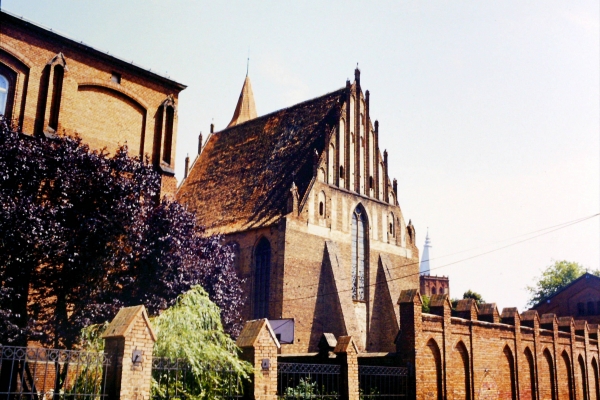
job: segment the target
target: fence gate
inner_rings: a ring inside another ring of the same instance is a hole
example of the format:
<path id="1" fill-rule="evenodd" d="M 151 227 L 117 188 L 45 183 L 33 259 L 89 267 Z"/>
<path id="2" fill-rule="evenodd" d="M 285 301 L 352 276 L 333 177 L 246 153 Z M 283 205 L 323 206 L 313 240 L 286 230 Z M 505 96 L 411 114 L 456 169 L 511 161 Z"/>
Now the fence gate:
<path id="1" fill-rule="evenodd" d="M 277 394 L 278 398 L 290 399 L 329 399 L 336 400 L 340 398 L 340 373 L 341 369 L 339 365 L 321 364 L 286 363 L 278 362 L 277 367 Z"/>
<path id="2" fill-rule="evenodd" d="M 154 357 L 152 361 L 152 371 L 153 383 L 150 397 L 154 400 L 187 399 L 202 396 L 221 399 L 242 399 L 245 383 L 235 371 L 224 368 L 207 368 L 194 370 L 186 360 L 181 359 L 159 358 Z"/>
<path id="3" fill-rule="evenodd" d="M 361 399 L 388 400 L 402 399 L 407 397 L 408 389 L 408 368 L 402 367 L 370 366 L 359 365 L 359 388 L 361 395 Z"/>

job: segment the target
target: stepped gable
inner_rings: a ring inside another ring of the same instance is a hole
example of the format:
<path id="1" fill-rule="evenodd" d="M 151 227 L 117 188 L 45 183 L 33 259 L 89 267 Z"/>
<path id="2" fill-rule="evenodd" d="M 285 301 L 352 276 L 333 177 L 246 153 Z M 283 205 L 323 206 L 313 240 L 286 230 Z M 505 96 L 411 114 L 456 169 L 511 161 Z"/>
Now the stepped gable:
<path id="1" fill-rule="evenodd" d="M 300 200 L 302 199 L 314 176 L 315 149 L 320 156 L 323 151 L 329 135 L 338 120 L 342 101 L 346 93 L 346 87 L 322 96 L 231 127 L 210 136 L 201 154 L 177 193 L 177 198 L 196 214 L 199 221 L 210 230 L 227 233 L 270 225 L 286 214 L 287 198 L 293 182 L 297 186 Z"/>

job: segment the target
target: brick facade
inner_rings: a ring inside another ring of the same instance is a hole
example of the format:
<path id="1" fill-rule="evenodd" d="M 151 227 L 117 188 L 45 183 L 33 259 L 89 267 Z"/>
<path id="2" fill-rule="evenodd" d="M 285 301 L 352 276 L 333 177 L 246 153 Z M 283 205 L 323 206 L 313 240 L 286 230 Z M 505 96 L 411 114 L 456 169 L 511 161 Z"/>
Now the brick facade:
<path id="1" fill-rule="evenodd" d="M 419 280 L 420 294 L 422 295 L 431 296 L 437 294 L 445 294 L 450 295 L 449 282 L 449 278 L 445 276 L 424 275 L 422 274 Z"/>
<path id="2" fill-rule="evenodd" d="M 120 145 L 128 144 L 130 155 L 149 156 L 163 177 L 163 194 L 174 194 L 176 185 L 174 176 L 175 152 L 177 132 L 177 98 L 184 85 L 92 48 L 82 43 L 69 39 L 50 30 L 2 11 L 0 15 L 0 74 L 8 79 L 9 87 L 5 115 L 27 134 L 52 134 L 56 132 L 79 135 L 93 149 L 99 150 L 104 148 L 111 153 Z"/>
<path id="3" fill-rule="evenodd" d="M 195 212 L 199 221 L 212 233 L 221 233 L 236 249 L 236 268 L 245 280 L 246 303 L 243 318 L 295 319 L 295 343 L 282 345 L 281 353 L 300 353 L 317 350 L 319 340 L 326 331 L 338 336 L 352 336 L 360 351 L 392 351 L 398 328 L 398 314 L 394 302 L 401 290 L 418 287 L 418 250 L 415 244 L 415 230 L 411 223 L 407 223 L 399 206 L 397 184 L 387 174 L 388 154 L 378 149 L 379 123 L 369 118 L 369 91 L 363 93 L 360 85 L 360 71 L 356 70 L 355 81 L 338 90 L 280 111 L 243 122 L 211 134 L 177 193 L 177 199 Z M 268 258 L 268 279 L 258 273 Z M 267 241 L 269 254 L 257 253 L 258 245 L 265 246 Z M 268 292 L 267 307 L 260 301 L 263 290 Z"/>
<path id="4" fill-rule="evenodd" d="M 598 364 L 600 356 L 598 341 L 598 325 L 574 320 L 570 317 L 557 318 L 550 314 L 539 316 L 536 311 L 528 311 L 520 315 L 515 308 L 505 308 L 500 315 L 493 304 L 482 305 L 487 311 L 482 315 L 472 299 L 461 302 L 460 317 L 454 316 L 447 295 L 434 295 L 431 301 L 431 314 L 421 313 L 421 298 L 417 290 L 402 291 L 399 301 L 401 325 L 397 343 L 398 354 L 407 362 L 414 366 L 416 371 L 416 398 L 449 399 L 557 399 L 598 399 Z"/>
<path id="5" fill-rule="evenodd" d="M 585 274 L 555 294 L 543 300 L 532 308 L 540 314 L 552 313 L 557 315 L 558 317 L 571 316 L 579 320 L 585 320 L 591 324 L 596 324 L 600 323 L 600 277 L 587 273 Z"/>

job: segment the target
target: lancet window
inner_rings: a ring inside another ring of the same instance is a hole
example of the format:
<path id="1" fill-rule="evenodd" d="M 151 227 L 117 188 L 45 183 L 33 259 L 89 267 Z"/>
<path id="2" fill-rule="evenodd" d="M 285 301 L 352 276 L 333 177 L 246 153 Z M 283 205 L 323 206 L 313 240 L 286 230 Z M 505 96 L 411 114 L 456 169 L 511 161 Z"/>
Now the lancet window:
<path id="1" fill-rule="evenodd" d="M 256 319 L 268 317 L 268 309 L 270 286 L 271 253 L 271 247 L 269 241 L 263 237 L 256 247 L 254 256 L 255 260 L 254 289 L 254 318 Z"/>
<path id="2" fill-rule="evenodd" d="M 364 210 L 359 206 L 354 210 L 352 218 L 352 292 L 353 300 L 357 300 L 361 301 L 365 299 L 365 272 L 366 268 L 367 226 L 368 224 Z"/>

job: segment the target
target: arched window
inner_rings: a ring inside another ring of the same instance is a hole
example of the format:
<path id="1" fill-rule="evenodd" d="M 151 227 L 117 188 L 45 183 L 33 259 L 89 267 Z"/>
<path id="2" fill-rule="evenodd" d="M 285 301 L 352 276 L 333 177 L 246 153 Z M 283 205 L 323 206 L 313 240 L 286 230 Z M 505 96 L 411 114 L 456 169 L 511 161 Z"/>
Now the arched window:
<path id="1" fill-rule="evenodd" d="M 62 65 L 56 65 L 52 68 L 54 69 L 52 87 L 52 96 L 50 110 L 50 115 L 48 125 L 51 129 L 57 130 L 58 126 L 60 107 L 61 100 L 62 96 L 62 91 L 64 75 L 64 69 Z"/>
<path id="2" fill-rule="evenodd" d="M 344 168 L 342 164 L 340 167 L 340 179 L 344 179 Z"/>
<path id="3" fill-rule="evenodd" d="M 326 197 L 324 192 L 320 191 L 317 198 L 318 204 L 318 212 L 319 218 L 325 218 L 325 214 L 326 208 L 325 206 L 326 202 Z"/>
<path id="4" fill-rule="evenodd" d="M 175 111 L 172 106 L 167 106 L 166 110 L 165 115 L 166 120 L 165 125 L 164 148 L 163 153 L 163 161 L 167 164 L 171 165 L 171 159 L 172 147 L 173 135 L 174 119 Z"/>
<path id="5" fill-rule="evenodd" d="M 364 291 L 365 283 L 366 250 L 367 238 L 367 221 L 364 209 L 359 206 L 354 210 L 352 217 L 352 292 L 353 300 L 365 300 L 365 295 Z"/>
<path id="6" fill-rule="evenodd" d="M 335 166 L 334 158 L 335 154 L 335 148 L 333 144 L 332 142 L 329 147 L 328 158 L 328 182 L 330 184 L 334 184 Z"/>
<path id="7" fill-rule="evenodd" d="M 435 295 L 436 293 L 437 295 L 437 291 L 435 287 L 433 287 L 431 291 L 431 293 Z"/>
<path id="8" fill-rule="evenodd" d="M 256 319 L 268 317 L 268 310 L 270 286 L 271 248 L 269 241 L 263 237 L 256 247 L 254 257 L 255 264 L 254 283 L 254 318 Z"/>
<path id="9" fill-rule="evenodd" d="M 6 111 L 6 107 L 7 103 L 9 87 L 9 82 L 7 78 L 3 75 L 0 74 L 0 115 L 4 115 Z"/>

